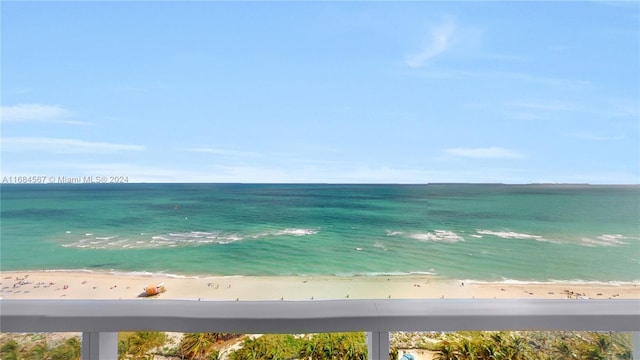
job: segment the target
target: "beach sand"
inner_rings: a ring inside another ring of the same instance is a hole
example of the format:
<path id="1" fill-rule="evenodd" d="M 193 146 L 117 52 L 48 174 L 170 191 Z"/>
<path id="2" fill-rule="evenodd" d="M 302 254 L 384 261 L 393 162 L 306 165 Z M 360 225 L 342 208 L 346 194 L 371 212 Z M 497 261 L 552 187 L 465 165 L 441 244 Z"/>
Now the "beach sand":
<path id="1" fill-rule="evenodd" d="M 150 299 L 144 295 L 146 286 L 162 283 L 167 291 L 151 298 L 158 299 L 231 300 L 245 301 L 258 300 L 312 300 L 335 299 L 415 299 L 528 298 L 566 299 L 570 298 L 599 299 L 640 299 L 640 284 L 633 283 L 615 284 L 577 283 L 481 283 L 447 280 L 425 275 L 395 276 L 363 276 L 349 277 L 315 276 L 311 277 L 289 276 L 264 277 L 260 276 L 206 277 L 181 277 L 158 275 L 142 275 L 81 271 L 22 271 L 0 272 L 0 298 L 8 299 Z"/>
<path id="2" fill-rule="evenodd" d="M 528 298 L 566 299 L 570 298 L 611 299 L 640 299 L 640 284 L 630 283 L 618 284 L 542 283 L 479 283 L 447 280 L 425 275 L 417 276 L 298 277 L 294 276 L 260 277 L 244 276 L 220 277 L 180 277 L 160 275 L 142 275 L 81 271 L 14 271 L 0 273 L 0 298 L 5 299 L 139 299 L 144 302 L 154 299 L 231 300 L 235 301 L 270 300 L 377 299 L 394 298 L 417 299 Z M 399 348 L 399 355 L 406 351 L 414 356 L 416 360 L 433 360 L 434 353 L 428 350 Z M 163 283 L 166 291 L 158 295 L 150 297 L 144 296 L 146 286 Z M 64 333 L 66 337 L 77 336 L 80 334 Z"/>

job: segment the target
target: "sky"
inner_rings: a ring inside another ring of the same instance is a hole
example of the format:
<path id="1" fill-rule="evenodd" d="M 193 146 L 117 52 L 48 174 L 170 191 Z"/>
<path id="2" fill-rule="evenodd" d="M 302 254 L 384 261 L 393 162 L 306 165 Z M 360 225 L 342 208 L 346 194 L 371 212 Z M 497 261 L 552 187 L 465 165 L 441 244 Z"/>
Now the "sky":
<path id="1" fill-rule="evenodd" d="M 452 182 L 640 184 L 640 2 L 581 1 L 564 2 L 480 1 L 337 2 L 91 1 L 0 2 L 1 39 L 1 178 L 10 181 L 20 176 L 67 177 L 126 177 L 129 182 L 347 183 L 419 183 Z"/>

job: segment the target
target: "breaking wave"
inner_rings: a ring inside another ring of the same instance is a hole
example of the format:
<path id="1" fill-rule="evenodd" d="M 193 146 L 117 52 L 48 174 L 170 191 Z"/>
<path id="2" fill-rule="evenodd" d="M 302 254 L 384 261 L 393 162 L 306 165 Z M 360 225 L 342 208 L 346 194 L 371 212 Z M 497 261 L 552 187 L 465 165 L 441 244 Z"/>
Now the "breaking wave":
<path id="1" fill-rule="evenodd" d="M 424 232 L 410 233 L 399 231 L 395 231 L 387 230 L 386 235 L 391 237 L 400 236 L 405 236 L 409 238 L 421 241 L 428 242 L 455 242 L 464 241 L 464 239 L 453 231 L 445 230 L 436 230 Z"/>
<path id="2" fill-rule="evenodd" d="M 86 233 L 83 238 L 73 240 L 62 245 L 63 247 L 76 248 L 101 249 L 139 249 L 162 248 L 193 246 L 197 246 L 209 244 L 218 244 L 223 245 L 244 240 L 251 240 L 274 237 L 284 237 L 291 236 L 298 237 L 318 234 L 319 230 L 315 229 L 287 228 L 287 229 L 268 231 L 251 234 L 244 234 L 232 232 L 217 231 L 209 232 L 198 231 L 184 232 L 179 232 L 150 236 L 141 235 L 134 238 L 130 237 L 122 237 L 118 235 L 100 236 L 95 236 L 91 233 Z"/>
<path id="3" fill-rule="evenodd" d="M 449 242 L 454 242 L 465 241 L 462 237 L 451 231 L 443 230 L 435 230 L 431 232 L 413 234 L 408 237 L 421 241 Z"/>
<path id="4" fill-rule="evenodd" d="M 481 235 L 489 235 L 507 239 L 530 239 L 540 241 L 546 241 L 542 236 L 529 234 L 525 233 L 521 233 L 509 231 L 503 231 L 481 230 L 477 230 L 476 232 Z"/>
<path id="5" fill-rule="evenodd" d="M 600 246 L 613 246 L 626 245 L 629 243 L 622 240 L 629 240 L 630 238 L 624 236 L 619 234 L 604 234 L 599 236 L 595 239 L 589 238 L 581 238 L 581 244 L 585 246 L 593 247 Z"/>

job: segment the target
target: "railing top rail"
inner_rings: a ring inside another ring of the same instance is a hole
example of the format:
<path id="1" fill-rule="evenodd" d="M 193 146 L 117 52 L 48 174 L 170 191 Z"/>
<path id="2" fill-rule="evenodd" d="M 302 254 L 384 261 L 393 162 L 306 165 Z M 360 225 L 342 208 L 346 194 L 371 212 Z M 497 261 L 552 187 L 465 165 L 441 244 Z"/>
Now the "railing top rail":
<path id="1" fill-rule="evenodd" d="M 640 331 L 640 300 L 541 300 L 532 299 L 440 300 L 353 300 L 278 301 L 205 301 L 183 300 L 0 300 L 0 332 L 63 332 L 68 331 L 103 332 L 145 330 L 188 332 L 208 331 L 246 333 L 300 333 L 354 331 L 432 331 L 481 330 L 581 330 L 604 331 Z"/>

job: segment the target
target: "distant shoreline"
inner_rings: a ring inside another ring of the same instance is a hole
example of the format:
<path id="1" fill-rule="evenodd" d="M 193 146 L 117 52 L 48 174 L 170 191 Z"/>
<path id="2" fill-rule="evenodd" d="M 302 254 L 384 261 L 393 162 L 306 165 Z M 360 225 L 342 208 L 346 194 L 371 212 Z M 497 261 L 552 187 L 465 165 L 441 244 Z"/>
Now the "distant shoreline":
<path id="1" fill-rule="evenodd" d="M 549 285 L 564 284 L 598 286 L 640 286 L 640 279 L 627 281 L 617 280 L 606 281 L 577 279 L 567 280 L 558 279 L 540 280 L 507 279 L 497 280 L 474 279 L 470 278 L 462 279 L 451 279 L 427 272 L 395 273 L 374 273 L 336 274 L 302 274 L 262 275 L 230 274 L 198 274 L 176 273 L 142 271 L 78 269 L 22 269 L 20 270 L 0 270 L 0 274 L 26 274 L 30 273 L 93 274 L 110 275 L 120 277 L 144 277 L 162 279 L 166 278 L 185 279 L 230 278 L 315 278 L 339 279 L 378 278 L 384 277 L 395 278 L 410 278 L 414 277 L 427 278 L 435 282 L 461 281 L 469 284 L 484 285 L 497 285 L 501 284 L 516 285 Z"/>
<path id="2" fill-rule="evenodd" d="M 74 271 L 42 270 L 38 271 L 0 271 L 1 297 L 7 299 L 143 299 L 144 288 L 161 282 L 167 291 L 154 298 L 165 299 L 215 300 L 233 300 L 244 301 L 267 300 L 374 299 L 442 299 L 541 298 L 552 299 L 640 299 L 640 283 L 615 283 L 533 282 L 505 282 L 499 283 L 441 279 L 426 275 L 338 277 L 334 276 L 227 276 L 183 277 L 160 274 L 132 274 L 86 271 Z"/>
<path id="3" fill-rule="evenodd" d="M 195 185 L 199 184 L 206 185 L 287 185 L 315 185 L 338 186 L 380 185 L 381 186 L 417 186 L 442 185 L 449 186 L 464 185 L 481 186 L 485 185 L 492 186 L 534 186 L 538 185 L 579 186 L 640 186 L 640 183 L 587 183 L 553 182 L 506 183 L 496 182 L 437 182 L 415 183 L 390 183 L 386 182 L 372 183 L 359 183 L 355 182 L 351 183 L 313 182 L 141 182 L 137 181 L 117 182 L 92 182 L 72 181 L 66 182 L 57 180 L 50 182 L 29 183 L 11 182 L 7 181 L 0 184 L 2 186 L 32 186 L 55 185 L 71 186 L 86 185 L 112 185 L 116 186 L 129 185 Z M 80 176 L 60 176 L 64 178 L 76 179 Z"/>

